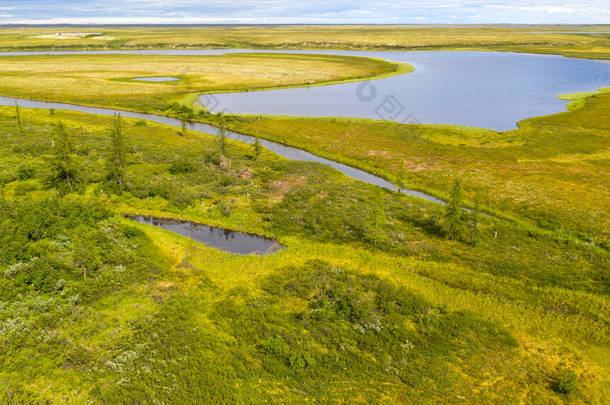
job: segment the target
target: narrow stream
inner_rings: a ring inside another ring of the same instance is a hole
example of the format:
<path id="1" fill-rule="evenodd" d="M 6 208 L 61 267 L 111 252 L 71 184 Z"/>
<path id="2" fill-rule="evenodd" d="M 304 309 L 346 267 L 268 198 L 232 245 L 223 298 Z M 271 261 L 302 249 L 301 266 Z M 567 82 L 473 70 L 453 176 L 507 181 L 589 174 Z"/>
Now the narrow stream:
<path id="1" fill-rule="evenodd" d="M 262 146 L 284 158 L 292 160 L 320 163 L 333 168 L 351 178 L 389 190 L 396 191 L 412 196 L 421 198 L 436 203 L 445 204 L 445 202 L 435 197 L 416 190 L 401 189 L 392 183 L 380 177 L 367 172 L 332 160 L 321 157 L 300 149 L 263 139 L 259 139 Z M 13 106 L 17 100 L 19 106 L 26 108 L 34 108 L 64 110 L 76 111 L 93 114 L 108 116 L 119 113 L 124 117 L 146 120 L 179 128 L 181 124 L 180 120 L 159 115 L 133 112 L 116 109 L 86 106 L 64 103 L 38 101 L 16 98 L 0 97 L 0 106 Z M 212 125 L 194 122 L 188 124 L 189 129 L 205 134 L 218 135 L 218 128 Z M 231 139 L 249 144 L 254 144 L 254 137 L 227 130 L 225 135 Z"/>

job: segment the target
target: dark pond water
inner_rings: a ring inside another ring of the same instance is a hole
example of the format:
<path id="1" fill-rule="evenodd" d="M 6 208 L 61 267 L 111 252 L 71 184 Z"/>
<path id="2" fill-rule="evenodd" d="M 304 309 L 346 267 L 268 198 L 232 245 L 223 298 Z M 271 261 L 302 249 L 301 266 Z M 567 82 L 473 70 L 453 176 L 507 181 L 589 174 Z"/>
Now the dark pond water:
<path id="1" fill-rule="evenodd" d="M 458 51 L 423 51 L 417 52 L 383 51 L 328 51 L 320 50 L 294 51 L 286 50 L 213 49 L 205 50 L 75 51 L 0 52 L 0 55 L 92 54 L 189 55 L 211 55 L 242 52 L 260 52 L 333 54 L 374 57 L 412 64 L 417 70 L 412 73 L 373 81 L 301 88 L 208 95 L 200 97 L 212 112 L 225 111 L 239 113 L 308 116 L 336 116 L 386 119 L 402 122 L 416 122 L 473 126 L 504 130 L 515 128 L 518 121 L 526 118 L 565 111 L 566 101 L 557 98 L 557 94 L 591 91 L 610 86 L 610 65 L 598 61 L 566 58 L 561 56 L 494 52 Z"/>
<path id="2" fill-rule="evenodd" d="M 318 156 L 297 148 L 287 146 L 260 138 L 261 146 L 287 159 L 294 160 L 320 163 L 335 169 L 351 178 L 386 189 L 425 199 L 432 202 L 444 204 L 443 200 L 416 190 L 401 189 L 392 183 L 382 178 L 361 170 Z M 119 111 L 123 117 L 141 119 L 177 127 L 181 127 L 181 120 L 152 114 L 146 114 L 107 108 L 90 107 L 65 103 L 46 102 L 5 97 L 0 97 L 0 105 L 11 106 L 17 101 L 21 107 L 77 111 L 100 115 L 111 116 Z M 207 124 L 197 123 L 187 123 L 189 129 L 199 132 L 218 136 L 218 128 Z M 254 144 L 254 137 L 244 135 L 231 131 L 226 131 L 226 136 L 231 139 L 249 144 Z"/>
<path id="3" fill-rule="evenodd" d="M 257 235 L 234 231 L 173 219 L 157 218 L 145 216 L 128 216 L 126 217 L 141 223 L 156 226 L 190 238 L 197 241 L 218 249 L 237 254 L 253 254 L 264 255 L 271 254 L 283 248 L 277 241 Z"/>
<path id="4" fill-rule="evenodd" d="M 166 82 L 177 81 L 181 80 L 179 78 L 166 76 L 167 77 L 148 77 L 134 78 L 130 80 L 138 81 L 159 82 Z"/>

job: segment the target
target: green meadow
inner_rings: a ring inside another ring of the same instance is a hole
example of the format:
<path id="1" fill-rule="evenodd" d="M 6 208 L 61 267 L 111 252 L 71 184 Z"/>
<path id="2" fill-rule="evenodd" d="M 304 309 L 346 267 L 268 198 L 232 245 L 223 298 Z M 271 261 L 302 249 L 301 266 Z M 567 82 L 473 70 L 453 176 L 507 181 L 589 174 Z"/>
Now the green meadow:
<path id="1" fill-rule="evenodd" d="M 128 145 L 123 185 L 110 180 L 105 162 L 110 151 L 112 119 L 72 112 L 20 109 L 20 127 L 12 107 L 1 108 L 2 138 L 0 177 L 2 204 L 2 344 L 0 377 L 4 401 L 65 403 L 182 402 L 335 402 L 407 402 L 419 399 L 442 403 L 447 397 L 475 403 L 500 401 L 601 401 L 608 379 L 607 250 L 534 233 L 508 221 L 481 216 L 476 246 L 465 240 L 448 240 L 443 233 L 443 207 L 350 180 L 320 165 L 283 160 L 264 150 L 257 160 L 253 147 L 226 140 L 223 153 L 219 138 L 135 120 L 124 120 L 123 129 Z M 241 256 L 219 251 L 164 230 L 126 220 L 120 215 L 131 213 L 180 218 L 274 237 L 287 248 L 270 256 Z M 56 148 L 63 142 L 56 124 L 62 122 L 71 145 L 72 183 L 58 180 Z"/>
<path id="2" fill-rule="evenodd" d="M 230 117 L 227 122 L 235 130 L 306 149 L 312 152 L 374 173 L 405 187 L 421 190 L 447 200 L 455 177 L 462 179 L 466 199 L 471 207 L 477 199 L 488 212 L 508 217 L 528 225 L 596 244 L 607 249 L 610 242 L 610 218 L 608 214 L 609 191 L 608 187 L 610 128 L 610 94 L 602 90 L 583 100 L 573 97 L 580 106 L 571 111 L 550 116 L 532 118 L 520 122 L 518 129 L 502 132 L 485 129 L 442 125 L 402 124 L 386 121 L 335 118 L 319 119 L 280 117 Z"/>
<path id="3" fill-rule="evenodd" d="M 404 187 L 420 190 L 450 202 L 446 206 L 365 184 L 320 164 L 286 160 L 263 148 L 208 134 L 139 120 L 58 110 L 0 106 L 0 404 L 340 403 L 605 404 L 610 394 L 609 226 L 610 92 L 562 96 L 572 101 L 568 112 L 524 120 L 512 131 L 339 118 L 213 115 L 191 104 L 196 93 L 324 84 L 410 72 L 410 67 L 374 59 L 325 55 L 238 54 L 215 56 L 68 55 L 0 57 L 0 95 L 129 109 L 200 121 L 293 146 L 374 173 Z M 604 57 L 609 49 L 603 34 L 524 36 L 523 29 L 488 27 L 426 29 L 399 27 L 302 27 L 162 28 L 105 28 L 96 34 L 60 39 L 22 28 L 12 42 L 1 36 L 1 49 L 211 47 L 251 47 L 383 49 L 490 49 L 568 53 L 573 56 Z M 135 214 L 178 219 L 269 237 L 284 247 L 271 255 L 235 255 L 165 230 L 127 219 Z M 180 82 L 145 83 L 132 77 L 176 76 Z"/>

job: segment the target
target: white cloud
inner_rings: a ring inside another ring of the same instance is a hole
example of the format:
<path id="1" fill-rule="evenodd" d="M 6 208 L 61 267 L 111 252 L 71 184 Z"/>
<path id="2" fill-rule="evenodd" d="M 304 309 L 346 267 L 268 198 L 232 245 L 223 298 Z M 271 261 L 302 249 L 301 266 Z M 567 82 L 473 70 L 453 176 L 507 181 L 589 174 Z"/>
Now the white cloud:
<path id="1" fill-rule="evenodd" d="M 144 0 L 2 0 L 0 11 L 11 11 L 0 16 L 0 23 L 37 23 L 41 24 L 68 23 L 80 24 L 87 23 L 112 24 L 215 23 L 405 23 L 441 23 L 445 22 L 476 23 L 610 23 L 610 0 L 489 0 L 434 0 L 428 1 L 412 0 L 391 1 L 337 0 L 331 2 L 324 0 L 297 1 L 293 0 Z"/>

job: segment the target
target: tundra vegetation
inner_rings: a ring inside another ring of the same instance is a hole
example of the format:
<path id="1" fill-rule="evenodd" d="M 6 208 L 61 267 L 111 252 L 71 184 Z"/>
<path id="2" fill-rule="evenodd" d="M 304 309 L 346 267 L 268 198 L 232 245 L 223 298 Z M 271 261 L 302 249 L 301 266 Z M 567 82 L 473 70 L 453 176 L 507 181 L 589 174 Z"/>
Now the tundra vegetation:
<path id="1" fill-rule="evenodd" d="M 70 37 L 51 35 L 40 35 L 41 30 L 54 34 L 59 30 L 67 34 L 82 31 L 80 27 L 41 27 L 17 29 L 13 27 L 0 28 L 0 49 L 8 51 L 62 49 L 66 50 L 87 49 L 93 50 L 110 49 L 188 49 L 217 48 L 289 49 L 424 50 L 491 50 L 559 54 L 576 57 L 609 59 L 610 25 L 578 26 L 559 25 L 499 26 L 495 25 L 461 26 L 352 25 L 346 26 L 265 26 L 172 27 L 98 27 L 95 33 Z"/>
<path id="2" fill-rule="evenodd" d="M 433 125 L 411 125 L 365 120 L 211 115 L 168 100 L 186 93 L 169 91 L 179 82 L 135 85 L 165 89 L 123 97 L 75 92 L 61 78 L 59 88 L 29 90 L 26 82 L 0 94 L 46 98 L 91 104 L 128 106 L 218 124 L 220 133 L 209 135 L 134 119 L 9 105 L 0 109 L 0 403 L 365 403 L 604 403 L 610 395 L 610 372 L 608 202 L 610 95 L 600 92 L 578 100 L 570 112 L 526 120 L 509 132 Z M 171 232 L 127 219 L 130 214 L 170 217 L 264 235 L 278 240 L 286 249 L 267 256 L 237 255 L 210 248 Z M 446 206 L 354 181 L 320 164 L 285 160 L 263 148 L 258 138 L 280 141 L 374 172 L 391 180 L 442 197 Z M 320 60 L 320 66 L 356 64 L 343 78 L 386 73 L 354 60 Z M 305 71 L 292 77 L 290 84 L 339 79 Z M 223 136 L 228 128 L 258 136 L 253 146 Z M 221 75 L 205 86 L 231 86 Z M 35 63 L 38 59 L 17 56 L 11 63 Z M 254 86 L 278 84 L 262 75 Z M 152 29 L 116 29 L 120 32 L 163 32 Z M 462 34 L 475 36 L 480 28 Z"/>
<path id="3" fill-rule="evenodd" d="M 610 136 L 610 94 L 606 90 L 593 94 L 582 102 L 582 107 L 569 112 L 520 121 L 518 129 L 502 132 L 484 129 L 443 125 L 401 124 L 395 122 L 340 118 L 329 119 L 261 116 L 255 117 L 225 117 L 229 128 L 305 149 L 316 154 L 372 172 L 396 183 L 432 194 L 449 201 L 455 178 L 461 180 L 465 205 L 473 207 L 477 198 L 482 209 L 530 226 L 550 231 L 568 238 L 574 238 L 608 249 L 610 242 L 610 217 L 608 213 L 610 190 L 607 186 L 610 165 L 608 159 Z"/>
<path id="4" fill-rule="evenodd" d="M 176 103 L 183 103 L 185 98 L 197 92 L 217 92 L 249 90 L 300 85 L 312 85 L 364 79 L 402 73 L 412 70 L 411 66 L 370 58 L 330 55 L 262 54 L 258 53 L 196 56 L 146 55 L 127 54 L 111 55 L 64 55 L 0 56 L 0 93 L 19 97 L 111 107 L 150 112 L 163 112 Z M 158 82 L 133 81 L 134 77 L 173 76 L 182 79 L 178 81 Z"/>

